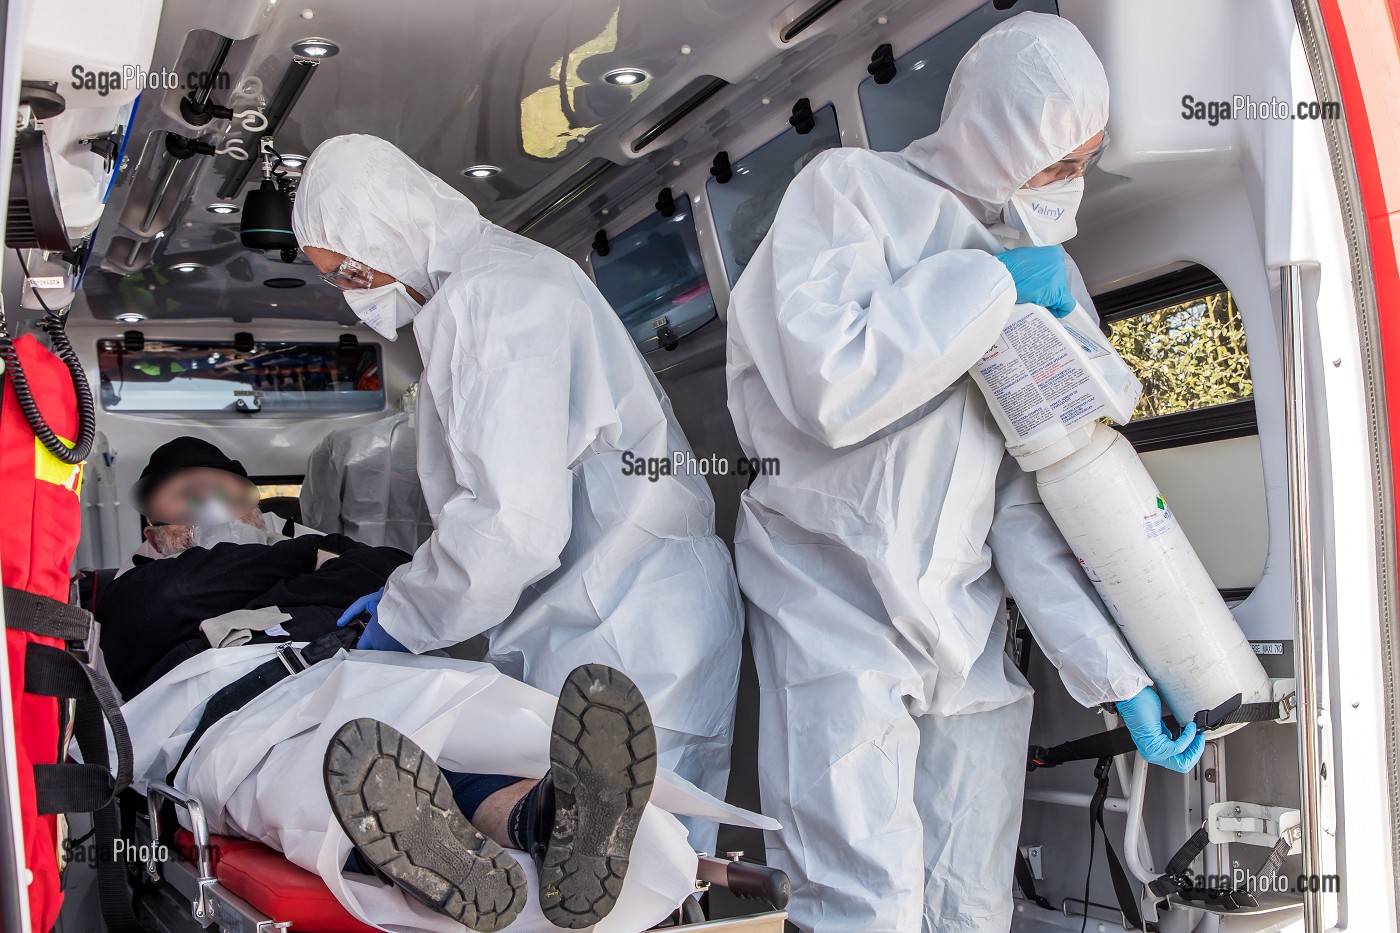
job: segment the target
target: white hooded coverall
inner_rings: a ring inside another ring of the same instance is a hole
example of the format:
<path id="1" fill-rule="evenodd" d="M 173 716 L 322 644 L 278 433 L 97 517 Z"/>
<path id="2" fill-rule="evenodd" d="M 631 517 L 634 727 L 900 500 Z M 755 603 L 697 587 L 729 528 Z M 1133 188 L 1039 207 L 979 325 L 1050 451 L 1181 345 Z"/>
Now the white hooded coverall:
<path id="1" fill-rule="evenodd" d="M 1015 188 L 1104 129 L 1108 82 L 1090 46 L 1071 24 L 1052 16 L 1026 12 L 993 28 L 969 51 L 953 74 L 939 130 L 897 154 L 838 148 L 819 155 L 790 185 L 770 231 L 733 291 L 728 318 L 728 405 L 747 456 L 779 458 L 780 472 L 758 478 L 742 498 L 735 555 L 761 685 L 760 781 L 764 810 L 783 826 L 767 835 L 769 862 L 791 874 L 793 922 L 813 931 L 1007 931 L 1031 708 L 1031 689 L 1005 655 L 1004 590 L 1009 590 L 1071 695 L 1085 706 L 1131 697 L 1149 684 L 1040 501 L 1033 477 L 1019 469 L 968 370 L 993 343 L 1015 304 L 1016 284 L 995 255 L 1008 246 L 989 230 Z M 1071 271 L 1079 302 L 1091 306 L 1076 272 Z"/>
<path id="2" fill-rule="evenodd" d="M 740 600 L 729 553 L 714 532 L 713 500 L 702 476 L 677 473 L 655 481 L 625 473 L 624 455 L 665 458 L 690 449 L 666 398 L 617 316 L 580 267 L 559 253 L 487 222 L 469 200 L 381 139 L 351 134 L 318 145 L 304 169 L 292 220 L 300 244 L 337 251 L 395 277 L 428 298 L 412 322 L 423 363 L 417 412 L 418 472 L 436 531 L 389 580 L 377 614 L 385 632 L 420 654 L 489 632 L 489 661 L 502 671 L 552 694 L 578 664 L 601 661 L 626 673 L 641 687 L 654 716 L 661 764 L 721 799 L 726 790 L 741 638 Z M 691 835 L 697 848 L 713 849 L 713 825 Z"/>
<path id="3" fill-rule="evenodd" d="M 372 423 L 331 431 L 311 450 L 300 494 L 302 516 L 308 524 L 329 533 L 340 533 L 366 545 L 396 547 L 411 554 L 432 533 L 432 522 L 421 492 L 416 466 L 416 434 L 411 411 L 400 411 Z"/>

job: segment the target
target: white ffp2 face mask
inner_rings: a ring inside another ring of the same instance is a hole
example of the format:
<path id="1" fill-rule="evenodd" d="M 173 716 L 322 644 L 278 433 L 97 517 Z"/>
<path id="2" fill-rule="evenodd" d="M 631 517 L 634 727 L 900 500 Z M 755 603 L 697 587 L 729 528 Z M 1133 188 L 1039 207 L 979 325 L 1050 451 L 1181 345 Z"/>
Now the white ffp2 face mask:
<path id="1" fill-rule="evenodd" d="M 286 538 L 274 530 L 276 520 L 270 520 L 267 514 L 258 512 L 258 525 L 242 519 L 233 519 L 215 524 L 197 525 L 192 528 L 192 538 L 194 546 L 208 548 L 220 543 L 251 544 L 273 544 Z"/>
<path id="2" fill-rule="evenodd" d="M 395 282 L 375 288 L 346 290 L 342 293 L 348 305 L 359 319 L 389 341 L 396 340 L 397 330 L 411 322 L 419 307 L 401 282 Z"/>
<path id="3" fill-rule="evenodd" d="M 1004 223 L 1018 231 L 1033 246 L 1045 246 L 1063 243 L 1077 234 L 1076 216 L 1084 191 L 1084 177 L 1076 177 L 1037 188 L 1021 188 L 1016 190 L 1003 210 Z"/>
<path id="4" fill-rule="evenodd" d="M 236 520 L 219 524 L 194 526 L 192 530 L 194 547 L 210 548 L 219 543 L 251 544 L 271 544 L 269 533 L 265 529 L 252 526 L 242 521 Z"/>

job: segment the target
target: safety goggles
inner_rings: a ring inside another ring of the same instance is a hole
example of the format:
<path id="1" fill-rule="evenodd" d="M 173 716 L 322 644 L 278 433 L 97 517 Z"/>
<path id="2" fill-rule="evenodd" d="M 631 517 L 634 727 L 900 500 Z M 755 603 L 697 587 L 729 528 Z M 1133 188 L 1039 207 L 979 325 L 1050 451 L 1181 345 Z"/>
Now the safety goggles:
<path id="1" fill-rule="evenodd" d="M 374 283 L 374 270 L 368 266 L 358 261 L 347 257 L 331 272 L 321 275 L 322 280 L 342 291 L 372 288 Z"/>
<path id="2" fill-rule="evenodd" d="M 1093 150 L 1086 154 L 1068 156 L 1055 163 L 1047 169 L 1037 174 L 1033 180 L 1027 183 L 1026 187 L 1041 188 L 1051 184 L 1084 176 L 1089 170 L 1097 164 L 1110 143 L 1109 134 L 1105 130 L 1101 141 Z"/>

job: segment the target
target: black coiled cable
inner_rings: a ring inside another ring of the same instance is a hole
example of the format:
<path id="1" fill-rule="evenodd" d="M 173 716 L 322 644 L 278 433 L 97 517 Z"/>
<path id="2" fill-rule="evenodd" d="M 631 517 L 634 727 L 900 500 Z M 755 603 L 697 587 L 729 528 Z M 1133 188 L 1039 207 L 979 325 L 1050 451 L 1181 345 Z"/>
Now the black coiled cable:
<path id="1" fill-rule="evenodd" d="M 5 363 L 5 376 L 12 383 L 19 406 L 35 435 L 48 451 L 61 461 L 71 465 L 82 463 L 90 453 L 96 431 L 94 399 L 86 374 L 66 334 L 64 316 L 58 311 L 49 308 L 39 299 L 46 313 L 40 327 L 48 334 L 54 352 L 67 366 L 73 383 L 78 411 L 77 435 L 71 448 L 60 440 L 44 419 L 32 394 L 6 323 L 3 307 L 0 307 L 0 357 Z M 30 278 L 21 254 L 20 265 L 26 281 Z"/>

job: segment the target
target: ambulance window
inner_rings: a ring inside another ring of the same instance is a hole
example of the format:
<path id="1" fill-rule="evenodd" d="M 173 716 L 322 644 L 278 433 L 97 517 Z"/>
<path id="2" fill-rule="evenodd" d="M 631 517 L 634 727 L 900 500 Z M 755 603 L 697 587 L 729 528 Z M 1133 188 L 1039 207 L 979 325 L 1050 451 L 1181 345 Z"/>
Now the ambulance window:
<path id="1" fill-rule="evenodd" d="M 594 250 L 591 259 L 598 288 L 608 300 L 643 353 L 667 346 L 674 348 L 674 341 L 691 333 L 716 317 L 716 309 L 701 257 L 689 195 L 675 197 L 675 212 L 668 218 L 655 211 L 608 242 L 606 257 Z"/>
<path id="2" fill-rule="evenodd" d="M 873 76 L 859 84 L 859 98 L 870 148 L 879 151 L 896 151 L 937 129 L 948 85 L 955 66 L 981 35 L 1000 21 L 1028 10 L 1057 14 L 1057 4 L 1052 0 L 1022 0 L 1005 10 L 997 10 L 991 2 L 984 3 L 927 41 L 895 59 L 896 76 L 886 84 L 877 84 Z"/>
<path id="3" fill-rule="evenodd" d="M 228 413 L 232 416 L 319 413 L 350 413 L 382 410 L 384 403 L 379 344 L 261 342 L 242 350 L 232 342 L 203 340 L 183 341 L 147 340 L 140 349 L 129 349 L 122 339 L 105 339 L 97 342 L 103 409 L 115 412 L 177 412 Z"/>
<path id="4" fill-rule="evenodd" d="M 801 169 L 820 152 L 841 145 L 835 109 L 828 105 L 812 112 L 816 124 L 807 134 L 799 134 L 795 128 L 791 128 L 741 159 L 731 160 L 732 178 L 722 185 L 713 177 L 706 184 L 706 192 L 721 247 L 730 284 L 736 281 L 769 229 L 787 186 Z"/>
<path id="5" fill-rule="evenodd" d="M 298 498 L 301 493 L 302 483 L 300 478 L 254 477 L 260 499 L 287 498 Z"/>
<path id="6" fill-rule="evenodd" d="M 1143 392 L 1135 415 L 1126 432 L 1137 444 L 1140 435 L 1155 447 L 1257 433 L 1249 358 L 1243 321 L 1231 293 L 1210 270 L 1197 266 L 1096 298 L 1096 302 L 1112 343 L 1143 383 Z"/>

